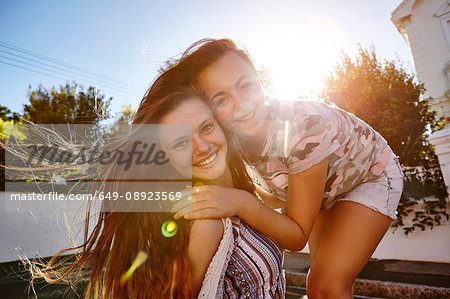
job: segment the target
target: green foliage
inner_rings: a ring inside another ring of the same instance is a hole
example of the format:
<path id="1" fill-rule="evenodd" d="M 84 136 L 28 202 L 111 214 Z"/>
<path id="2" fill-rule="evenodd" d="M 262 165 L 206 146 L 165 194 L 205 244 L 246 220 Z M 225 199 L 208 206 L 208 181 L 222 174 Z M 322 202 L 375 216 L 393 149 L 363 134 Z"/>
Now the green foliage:
<path id="1" fill-rule="evenodd" d="M 4 106 L 0 105 L 0 119 L 4 121 L 11 121 L 11 120 L 16 123 L 20 121 L 20 116 L 19 114 L 15 112 L 11 112 L 11 110 Z"/>
<path id="2" fill-rule="evenodd" d="M 0 116 L 0 191 L 5 191 L 5 167 L 4 169 L 5 161 L 5 155 L 4 144 L 7 136 L 14 135 L 17 139 L 22 140 L 25 136 L 17 129 L 19 127 L 15 125 L 20 123 L 20 121 L 13 118 L 9 119 L 9 117 L 5 120 Z M 9 109 L 5 107 L 9 112 L 10 113 Z"/>
<path id="3" fill-rule="evenodd" d="M 274 97 L 274 93 L 273 88 L 274 81 L 271 74 L 272 70 L 270 67 L 262 66 L 262 67 L 258 69 L 258 73 L 262 81 L 264 88 L 266 92 L 269 97 Z"/>
<path id="4" fill-rule="evenodd" d="M 6 120 L 6 121 L 0 118 L 0 141 L 2 142 L 6 142 L 7 136 L 14 136 L 14 138 L 18 140 L 22 140 L 26 137 L 25 136 L 21 131 L 20 133 L 19 127 L 15 124 L 19 124 L 21 122 L 17 122 L 11 119 L 12 120 Z"/>
<path id="5" fill-rule="evenodd" d="M 447 212 L 447 205 L 446 200 L 448 196 L 447 189 L 444 182 L 441 171 L 439 167 L 428 168 L 420 167 L 404 167 L 405 177 L 405 184 L 400 204 L 397 210 L 398 214 L 398 219 L 391 225 L 396 228 L 402 226 L 406 236 L 417 229 L 424 230 L 428 227 L 432 230 L 435 225 L 440 225 L 442 220 L 449 220 L 450 215 Z M 410 223 L 405 220 L 409 215 L 413 216 Z M 423 208 L 419 209 L 417 208 L 423 203 Z"/>
<path id="6" fill-rule="evenodd" d="M 109 117 L 109 108 L 112 97 L 105 101 L 105 95 L 99 94 L 96 88 L 90 87 L 85 90 L 74 82 L 59 87 L 59 90 L 53 87 L 50 90 L 40 85 L 36 90 L 32 90 L 30 85 L 28 94 L 30 104 L 24 106 L 24 117 L 34 123 L 43 124 L 56 124 L 73 123 L 82 124 L 97 123 L 101 120 Z"/>
<path id="7" fill-rule="evenodd" d="M 340 62 L 334 69 L 333 73 L 326 79 L 325 86 L 321 93 L 321 97 L 328 103 L 333 103 L 347 111 L 351 112 L 368 123 L 386 139 L 393 150 L 399 156 L 403 165 L 413 166 L 425 164 L 436 159 L 433 149 L 426 139 L 429 132 L 440 129 L 444 121 L 436 119 L 436 112 L 430 110 L 429 100 L 423 97 L 425 90 L 423 84 L 418 83 L 414 75 L 407 72 L 398 60 L 390 61 L 379 61 L 373 48 L 367 49 L 360 47 L 356 59 L 352 60 L 348 55 L 344 53 Z"/>
<path id="8" fill-rule="evenodd" d="M 407 72 L 399 60 L 389 61 L 381 61 L 377 58 L 374 48 L 366 49 L 359 47 L 358 53 L 355 59 L 351 59 L 347 54 L 343 53 L 341 61 L 335 67 L 331 75 L 326 79 L 325 86 L 321 93 L 321 97 L 328 103 L 334 103 L 338 106 L 354 114 L 368 123 L 386 139 L 393 150 L 400 158 L 402 164 L 410 166 L 423 165 L 429 169 L 438 165 L 435 153 L 432 147 L 426 139 L 429 133 L 442 128 L 444 124 L 443 119 L 436 119 L 436 112 L 430 110 L 429 99 L 424 98 L 425 89 L 423 84 L 418 83 L 414 75 Z M 398 209 L 398 220 L 393 223 L 394 227 L 402 226 L 406 235 L 417 229 L 431 228 L 440 224 L 442 219 L 448 219 L 446 199 L 448 195 L 442 176 L 438 170 L 431 172 L 423 170 L 421 175 L 406 172 L 404 191 Z M 405 218 L 413 214 L 412 224 L 406 223 Z M 424 210 L 417 210 L 418 204 L 423 202 Z"/>
<path id="9" fill-rule="evenodd" d="M 120 124 L 131 124 L 132 121 L 136 112 L 136 110 L 132 108 L 132 105 L 131 104 L 123 106 L 121 112 L 117 114 L 117 123 Z"/>
<path id="10" fill-rule="evenodd" d="M 8 115 L 12 113 L 11 112 L 7 107 L 0 105 L 0 119 L 4 121 L 10 120 L 9 119 Z"/>

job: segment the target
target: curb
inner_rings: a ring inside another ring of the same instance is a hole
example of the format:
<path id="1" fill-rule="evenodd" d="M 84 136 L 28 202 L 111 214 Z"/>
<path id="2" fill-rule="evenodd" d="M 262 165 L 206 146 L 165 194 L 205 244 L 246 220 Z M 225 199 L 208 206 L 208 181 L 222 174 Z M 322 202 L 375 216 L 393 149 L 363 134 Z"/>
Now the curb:
<path id="1" fill-rule="evenodd" d="M 413 284 L 400 283 L 374 280 L 361 279 L 357 278 L 355 282 L 355 294 L 370 297 L 393 298 L 450 298 L 450 288 L 437 287 Z M 286 282 L 288 286 L 306 287 L 306 273 L 301 273 L 285 270 Z"/>

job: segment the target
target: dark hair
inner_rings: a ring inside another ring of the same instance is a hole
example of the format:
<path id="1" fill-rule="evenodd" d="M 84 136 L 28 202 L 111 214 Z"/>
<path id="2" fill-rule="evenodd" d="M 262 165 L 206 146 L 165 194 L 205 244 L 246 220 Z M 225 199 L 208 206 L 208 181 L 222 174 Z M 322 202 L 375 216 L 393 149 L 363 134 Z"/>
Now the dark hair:
<path id="1" fill-rule="evenodd" d="M 189 225 L 183 219 L 179 224 L 188 229 L 181 229 L 173 238 L 165 238 L 161 233 L 161 224 L 172 217 L 171 213 L 121 212 L 101 212 L 93 231 L 89 231 L 90 215 L 90 207 L 86 213 L 84 236 L 84 243 L 79 246 L 60 251 L 47 263 L 32 262 L 30 269 L 32 276 L 32 281 L 37 278 L 43 278 L 48 282 L 73 281 L 70 277 L 74 274 L 80 277 L 84 269 L 92 270 L 84 298 L 130 298 L 190 298 L 190 266 L 186 257 L 187 246 L 189 241 Z M 253 64 L 248 54 L 229 39 L 214 40 L 204 39 L 193 44 L 183 55 L 177 64 L 160 75 L 153 83 L 143 98 L 133 121 L 133 125 L 157 123 L 169 112 L 176 108 L 185 100 L 196 98 L 204 99 L 202 93 L 192 87 L 202 70 L 228 52 L 234 52 L 253 66 Z M 232 174 L 234 186 L 254 193 L 254 187 L 246 171 L 245 166 L 239 155 L 230 150 L 227 158 Z M 131 265 L 134 258 L 140 250 L 146 251 L 150 257 L 143 265 L 136 269 L 128 281 L 121 283 L 121 277 Z M 116 172 L 121 170 L 116 167 L 109 171 Z M 68 253 L 72 254 L 64 257 Z"/>
<path id="2" fill-rule="evenodd" d="M 214 63 L 226 54 L 231 52 L 239 56 L 242 60 L 250 65 L 256 71 L 253 60 L 245 48 L 241 47 L 231 39 L 212 39 L 209 38 L 205 39 L 201 39 L 190 46 L 182 55 L 178 63 L 184 67 L 190 74 L 188 83 L 196 85 L 201 73 L 209 66 Z"/>
<path id="3" fill-rule="evenodd" d="M 206 38 L 197 41 L 190 46 L 185 50 L 180 59 L 174 61 L 173 65 L 156 79 L 142 100 L 139 108 L 134 119 L 134 123 L 147 123 L 153 115 L 154 106 L 159 104 L 153 99 L 162 99 L 175 90 L 173 89 L 181 90 L 193 93 L 193 95 L 205 100 L 208 105 L 211 105 L 198 86 L 198 79 L 202 72 L 209 66 L 217 61 L 226 54 L 231 52 L 236 54 L 253 68 L 256 74 L 256 69 L 254 65 L 253 60 L 247 51 L 232 40 L 227 38 L 219 39 Z M 229 146 L 227 161 L 232 173 L 235 187 L 254 193 L 254 187 L 245 169 L 245 166 L 241 158 L 232 146 Z M 228 132 L 225 132 L 229 140 L 231 137 Z"/>
<path id="4" fill-rule="evenodd" d="M 227 38 L 219 39 L 206 38 L 195 42 L 185 50 L 180 59 L 176 60 L 172 67 L 167 70 L 156 79 L 144 97 L 141 102 L 133 123 L 150 123 L 159 120 L 155 114 L 155 105 L 162 105 L 164 101 L 154 101 L 154 99 L 163 99 L 176 90 L 179 92 L 190 94 L 194 97 L 202 98 L 210 107 L 210 103 L 205 97 L 203 93 L 197 84 L 198 79 L 202 72 L 209 66 L 217 61 L 227 53 L 231 52 L 237 55 L 247 63 L 256 71 L 252 58 L 244 48 L 239 46 L 232 40 Z M 233 182 L 236 188 L 243 189 L 254 194 L 254 187 L 245 169 L 245 166 L 241 158 L 232 146 L 229 146 L 227 160 L 233 176 Z M 166 107 L 176 108 L 174 106 L 166 105 Z M 231 136 L 225 132 L 229 140 Z M 161 113 L 157 113 L 161 118 Z"/>
<path id="5" fill-rule="evenodd" d="M 253 60 L 250 55 L 243 46 L 240 46 L 232 40 L 227 38 L 219 39 L 205 38 L 194 43 L 183 53 L 176 66 L 178 69 L 173 72 L 179 74 L 180 79 L 185 85 L 194 86 L 197 90 L 201 90 L 198 84 L 199 77 L 204 70 L 211 65 L 216 62 L 227 53 L 233 53 L 239 56 L 245 62 L 249 64 L 256 73 L 257 73 Z M 241 157 L 236 151 L 234 147 L 229 142 L 228 157 L 229 166 L 232 171 L 233 177 L 233 182 L 237 188 L 246 190 L 254 194 L 255 189 L 248 175 Z M 232 140 L 232 136 L 230 132 L 225 131 L 228 140 Z M 209 101 L 206 102 L 210 105 Z"/>
<path id="6" fill-rule="evenodd" d="M 197 86 L 197 82 L 200 75 L 206 68 L 221 58 L 227 53 L 231 52 L 236 54 L 252 67 L 256 71 L 252 58 L 244 48 L 238 46 L 232 39 L 216 39 L 206 38 L 193 43 L 182 55 L 180 59 L 174 61 L 174 65 L 163 73 L 153 82 L 152 86 L 142 100 L 139 107 L 135 121 L 139 122 L 145 114 L 139 112 L 143 106 L 147 109 L 145 102 L 155 98 L 163 98 L 177 88 L 183 87 L 193 90 L 201 96 L 201 91 Z"/>
<path id="7" fill-rule="evenodd" d="M 155 90 L 153 85 L 149 90 L 141 103 L 133 121 L 133 124 L 144 124 L 157 123 L 169 112 L 177 108 L 183 101 L 194 98 L 197 98 L 204 101 L 209 106 L 209 102 L 199 90 L 193 87 L 182 86 L 178 87 L 166 87 Z M 234 186 L 236 188 L 245 190 L 253 194 L 255 190 L 250 178 L 246 172 L 245 165 L 239 155 L 230 147 L 227 156 L 227 163 L 231 171 Z M 178 65 L 176 65 L 163 74 L 154 82 L 158 82 L 162 86 L 168 86 L 165 84 L 161 84 L 160 78 L 166 76 L 165 78 L 172 78 L 173 74 L 178 72 Z"/>
<path id="8" fill-rule="evenodd" d="M 75 284 L 80 281 L 85 270 L 91 271 L 84 297 L 90 298 L 190 298 L 190 274 L 191 268 L 186 255 L 189 238 L 191 221 L 181 219 L 177 221 L 178 231 L 175 235 L 169 238 L 165 237 L 161 231 L 163 223 L 174 218 L 171 212 L 121 212 L 109 207 L 99 213 L 94 228 L 90 231 L 91 217 L 91 202 L 87 203 L 84 231 L 84 241 L 81 245 L 63 250 L 54 255 L 48 263 L 36 262 L 31 262 L 32 285 L 35 279 L 44 278 L 47 282 L 54 283 L 62 281 Z M 185 88 L 171 88 L 167 86 L 163 88 L 159 84 L 158 88 L 152 86 L 147 93 L 153 95 L 142 108 L 132 124 L 157 123 L 166 114 L 174 109 L 181 103 L 196 96 L 195 91 Z M 144 167 L 133 169 L 133 174 L 129 171 L 123 171 L 124 165 L 116 163 L 107 166 L 98 177 L 107 181 L 118 178 L 127 181 L 127 175 L 134 175 Z M 123 191 L 118 193 L 141 191 L 135 188 L 142 188 L 142 184 L 116 182 L 99 186 L 105 192 L 112 192 Z M 148 260 L 135 270 L 130 278 L 126 282 L 121 282 L 121 277 L 133 263 L 134 259 L 140 251 L 144 251 L 148 256 Z M 133 144 L 125 139 L 118 147 L 125 153 Z M 102 205 L 109 204 L 109 201 L 103 201 Z M 121 204 L 120 199 L 116 205 Z"/>
<path id="9" fill-rule="evenodd" d="M 165 85 L 164 87 L 156 89 L 152 86 L 147 92 L 139 107 L 133 120 L 133 125 L 144 124 L 157 124 L 168 113 L 175 109 L 183 102 L 190 99 L 197 98 L 204 101 L 202 93 L 192 87 L 182 86 L 169 86 Z M 172 68 L 166 72 L 173 72 Z M 163 73 L 159 78 L 165 75 Z M 157 80 L 155 82 L 161 83 Z"/>

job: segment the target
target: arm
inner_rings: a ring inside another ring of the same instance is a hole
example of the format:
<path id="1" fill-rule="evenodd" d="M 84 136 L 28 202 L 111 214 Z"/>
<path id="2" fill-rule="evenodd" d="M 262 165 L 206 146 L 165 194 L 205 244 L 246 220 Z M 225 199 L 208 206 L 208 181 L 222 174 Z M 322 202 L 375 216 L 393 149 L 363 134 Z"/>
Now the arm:
<path id="1" fill-rule="evenodd" d="M 266 205 L 273 209 L 281 208 L 285 207 L 285 202 L 281 200 L 275 196 L 258 185 L 255 185 L 255 189 L 260 198 L 263 202 Z"/>
<path id="2" fill-rule="evenodd" d="M 246 191 L 230 188 L 211 186 L 205 186 L 207 191 L 201 191 L 193 196 L 193 211 L 183 216 L 188 219 L 226 217 L 236 215 L 253 227 L 278 243 L 279 247 L 294 251 L 301 250 L 305 246 L 313 227 L 316 218 L 319 212 L 323 195 L 328 165 L 328 158 L 300 173 L 289 175 L 289 184 L 286 211 L 286 215 L 277 213 Z M 223 189 L 228 190 L 223 193 Z"/>
<path id="3" fill-rule="evenodd" d="M 201 288 L 203 280 L 209 265 L 216 252 L 223 235 L 223 225 L 221 219 L 204 219 L 202 220 L 196 220 L 193 224 L 190 233 L 187 255 L 189 261 L 191 265 L 191 294 L 192 298 L 196 298 Z"/>
<path id="4" fill-rule="evenodd" d="M 289 184 L 286 207 L 286 215 L 280 214 L 261 204 L 256 205 L 247 200 L 243 201 L 243 205 L 238 212 L 238 216 L 245 220 L 249 224 L 269 237 L 278 242 L 279 246 L 286 249 L 296 251 L 303 249 L 307 242 L 317 216 L 319 212 L 322 200 L 324 189 L 328 165 L 328 158 L 308 169 L 298 174 L 289 175 Z"/>

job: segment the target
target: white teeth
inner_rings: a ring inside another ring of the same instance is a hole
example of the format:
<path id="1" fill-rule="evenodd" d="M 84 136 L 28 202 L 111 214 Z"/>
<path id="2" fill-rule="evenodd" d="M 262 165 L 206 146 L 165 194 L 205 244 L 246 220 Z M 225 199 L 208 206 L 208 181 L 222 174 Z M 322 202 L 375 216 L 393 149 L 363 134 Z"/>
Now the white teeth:
<path id="1" fill-rule="evenodd" d="M 212 155 L 206 160 L 200 163 L 198 163 L 195 165 L 202 166 L 209 164 L 213 161 L 214 161 L 217 155 L 215 152 L 213 155 Z"/>
<path id="2" fill-rule="evenodd" d="M 245 121 L 253 117 L 254 116 L 254 112 L 252 112 L 239 119 L 239 121 Z"/>

